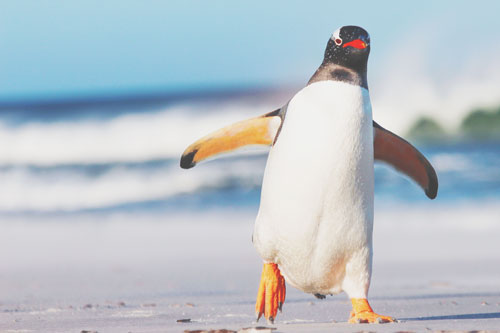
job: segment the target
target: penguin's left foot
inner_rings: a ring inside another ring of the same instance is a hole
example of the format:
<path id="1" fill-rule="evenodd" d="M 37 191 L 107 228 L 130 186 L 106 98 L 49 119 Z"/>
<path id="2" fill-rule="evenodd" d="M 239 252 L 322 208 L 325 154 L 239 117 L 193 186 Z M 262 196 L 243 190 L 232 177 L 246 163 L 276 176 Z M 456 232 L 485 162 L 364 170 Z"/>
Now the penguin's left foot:
<path id="1" fill-rule="evenodd" d="M 387 323 L 394 322 L 396 321 L 393 317 L 379 315 L 373 312 L 372 308 L 369 304 L 367 299 L 363 298 L 352 298 L 351 300 L 353 309 L 350 316 L 349 323 Z"/>
<path id="2" fill-rule="evenodd" d="M 257 322 L 263 314 L 270 324 L 274 323 L 278 310 L 282 311 L 282 306 L 285 300 L 286 290 L 285 281 L 277 265 L 273 263 L 264 263 L 256 304 L 256 310 Z"/>

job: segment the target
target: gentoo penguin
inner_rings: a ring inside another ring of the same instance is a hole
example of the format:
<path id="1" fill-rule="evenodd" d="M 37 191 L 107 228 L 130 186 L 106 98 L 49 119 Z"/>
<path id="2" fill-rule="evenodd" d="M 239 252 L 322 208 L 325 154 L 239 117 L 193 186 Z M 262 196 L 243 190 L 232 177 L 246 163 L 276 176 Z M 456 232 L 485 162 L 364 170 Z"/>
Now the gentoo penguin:
<path id="1" fill-rule="evenodd" d="M 368 302 L 367 297 L 371 276 L 374 197 L 374 160 L 386 162 L 407 175 L 419 184 L 430 199 L 436 198 L 438 186 L 437 175 L 428 160 L 408 142 L 382 127 L 373 121 L 367 81 L 367 63 L 370 50 L 370 37 L 364 29 L 356 26 L 343 26 L 334 32 L 327 44 L 323 61 L 306 86 L 282 107 L 265 115 L 240 122 L 223 128 L 199 140 L 187 148 L 180 161 L 181 168 L 190 168 L 208 157 L 252 144 L 271 145 L 262 185 L 261 201 L 253 235 L 253 243 L 264 262 L 256 305 L 257 320 L 263 315 L 272 323 L 285 300 L 285 281 L 297 288 L 320 298 L 345 291 L 352 301 L 351 323 L 393 322 L 393 318 L 374 313 Z"/>

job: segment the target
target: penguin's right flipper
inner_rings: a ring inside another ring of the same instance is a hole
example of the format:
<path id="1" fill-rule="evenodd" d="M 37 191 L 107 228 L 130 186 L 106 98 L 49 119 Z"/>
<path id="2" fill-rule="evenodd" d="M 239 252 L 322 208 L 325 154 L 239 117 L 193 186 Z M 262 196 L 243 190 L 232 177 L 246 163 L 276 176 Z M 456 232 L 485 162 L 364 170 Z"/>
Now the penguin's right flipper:
<path id="1" fill-rule="evenodd" d="M 408 142 L 395 134 L 385 129 L 373 121 L 374 133 L 374 159 L 386 162 L 393 166 L 399 171 L 407 175 L 420 185 L 424 190 L 426 194 L 430 199 L 434 199 L 437 195 L 438 187 L 438 180 L 436 172 L 428 160 L 413 146 Z"/>
<path id="2" fill-rule="evenodd" d="M 251 145 L 271 145 L 273 144 L 280 129 L 286 108 L 286 106 L 259 117 L 241 121 L 218 130 L 200 139 L 188 147 L 184 152 L 181 158 L 180 164 L 181 168 L 188 169 L 193 167 L 201 161 L 218 154 L 232 151 L 244 146 Z"/>

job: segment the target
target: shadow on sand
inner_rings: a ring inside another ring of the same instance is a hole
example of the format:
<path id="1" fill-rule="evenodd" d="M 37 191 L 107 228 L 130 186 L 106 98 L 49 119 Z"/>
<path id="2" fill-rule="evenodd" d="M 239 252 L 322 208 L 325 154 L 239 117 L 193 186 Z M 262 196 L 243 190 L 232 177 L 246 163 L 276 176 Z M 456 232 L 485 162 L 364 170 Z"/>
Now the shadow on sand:
<path id="1" fill-rule="evenodd" d="M 494 313 L 487 313 L 465 314 L 454 315 L 436 316 L 419 317 L 411 318 L 398 318 L 399 320 L 404 321 L 419 321 L 442 320 L 459 320 L 482 319 L 495 319 L 500 318 L 500 312 L 496 312 Z"/>
<path id="2" fill-rule="evenodd" d="M 412 295 L 390 296 L 389 297 L 385 296 L 377 296 L 369 298 L 372 300 L 378 299 L 383 300 L 397 300 L 420 299 L 434 299 L 457 298 L 481 297 L 493 296 L 500 297 L 500 293 L 483 292 L 478 292 L 476 293 L 448 293 L 430 294 Z"/>

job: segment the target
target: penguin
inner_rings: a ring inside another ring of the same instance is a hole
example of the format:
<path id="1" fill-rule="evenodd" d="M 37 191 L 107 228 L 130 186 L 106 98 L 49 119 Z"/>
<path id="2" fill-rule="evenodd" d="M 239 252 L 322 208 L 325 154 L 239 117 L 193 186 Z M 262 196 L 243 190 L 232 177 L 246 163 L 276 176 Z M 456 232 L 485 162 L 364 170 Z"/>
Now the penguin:
<path id="1" fill-rule="evenodd" d="M 344 26 L 335 31 L 327 43 L 323 61 L 304 88 L 297 93 L 282 107 L 266 114 L 225 127 L 195 142 L 184 151 L 179 165 L 187 170 L 207 158 L 249 145 L 271 145 L 266 165 L 261 192 L 261 200 L 252 238 L 254 246 L 263 260 L 263 269 L 256 302 L 257 322 L 262 315 L 272 324 L 285 301 L 286 283 L 322 299 L 327 295 L 345 292 L 351 300 L 352 309 L 348 322 L 353 323 L 383 323 L 396 321 L 393 317 L 380 315 L 374 312 L 367 299 L 372 269 L 372 239 L 374 212 L 374 161 L 385 162 L 414 180 L 431 200 L 437 196 L 438 180 L 435 170 L 426 158 L 411 144 L 373 121 L 367 78 L 367 64 L 370 51 L 370 36 L 362 27 Z"/>

